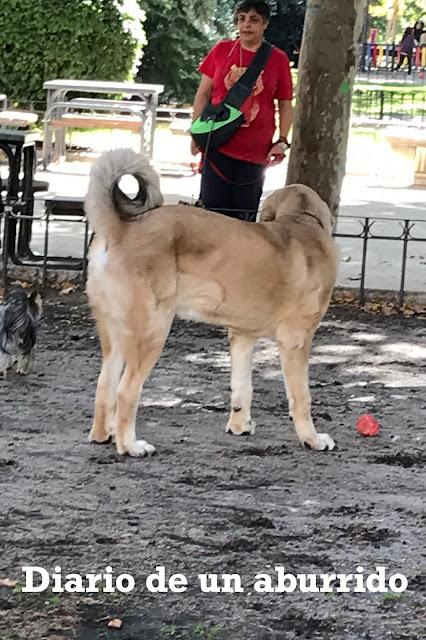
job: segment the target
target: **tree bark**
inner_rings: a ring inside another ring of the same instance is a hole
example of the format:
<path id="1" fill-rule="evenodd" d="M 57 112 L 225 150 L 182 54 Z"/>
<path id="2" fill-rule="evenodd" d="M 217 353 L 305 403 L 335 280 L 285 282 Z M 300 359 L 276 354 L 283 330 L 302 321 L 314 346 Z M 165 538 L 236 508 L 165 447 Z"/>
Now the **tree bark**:
<path id="1" fill-rule="evenodd" d="M 394 43 L 399 22 L 401 10 L 401 0 L 392 0 L 392 2 L 388 3 L 389 17 L 388 16 L 385 41 L 388 43 Z"/>
<path id="2" fill-rule="evenodd" d="M 308 0 L 300 58 L 296 110 L 291 150 L 287 175 L 287 184 L 300 183 L 310 186 L 327 202 L 333 215 L 337 216 L 341 187 L 345 169 L 353 81 L 355 76 L 366 0 Z"/>

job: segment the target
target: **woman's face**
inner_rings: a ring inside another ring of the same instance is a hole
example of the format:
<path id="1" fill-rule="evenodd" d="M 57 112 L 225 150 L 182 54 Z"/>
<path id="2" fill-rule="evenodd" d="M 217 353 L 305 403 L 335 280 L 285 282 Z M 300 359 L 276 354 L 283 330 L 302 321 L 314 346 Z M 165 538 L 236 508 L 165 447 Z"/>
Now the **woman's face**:
<path id="1" fill-rule="evenodd" d="M 262 41 L 264 33 L 268 23 L 264 18 L 253 9 L 246 12 L 239 12 L 236 17 L 236 24 L 242 44 L 255 44 Z"/>

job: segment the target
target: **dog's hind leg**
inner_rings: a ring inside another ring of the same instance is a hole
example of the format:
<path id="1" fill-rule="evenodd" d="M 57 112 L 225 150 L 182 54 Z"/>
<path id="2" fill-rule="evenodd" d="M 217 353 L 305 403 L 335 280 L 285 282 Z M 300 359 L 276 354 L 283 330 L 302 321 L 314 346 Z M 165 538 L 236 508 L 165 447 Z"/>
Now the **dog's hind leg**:
<path id="1" fill-rule="evenodd" d="M 101 443 L 108 442 L 115 429 L 115 402 L 117 389 L 123 369 L 124 361 L 118 342 L 113 340 L 105 321 L 98 322 L 98 330 L 100 338 L 103 359 L 101 371 L 98 379 L 95 404 L 95 412 L 93 424 L 89 437 L 89 442 L 94 442 Z"/>
<path id="2" fill-rule="evenodd" d="M 333 449 L 336 444 L 327 433 L 316 433 L 311 414 L 311 399 L 309 387 L 309 356 L 312 339 L 312 334 L 302 346 L 291 349 L 285 347 L 278 341 L 279 348 L 289 406 L 290 415 L 293 419 L 297 434 L 301 443 L 310 448 L 318 450 Z"/>
<path id="3" fill-rule="evenodd" d="M 244 334 L 240 334 L 229 330 L 231 362 L 231 410 L 226 429 L 236 435 L 245 433 L 254 434 L 255 430 L 255 424 L 251 418 L 251 405 L 253 392 L 252 381 L 252 359 L 253 351 L 256 340 L 253 338 Z"/>
<path id="4" fill-rule="evenodd" d="M 34 361 L 34 353 L 31 351 L 30 353 L 25 355 L 21 354 L 17 357 L 16 366 L 16 372 L 19 374 L 24 375 L 28 374 L 31 368 Z"/>
<path id="5" fill-rule="evenodd" d="M 119 454 L 128 454 L 132 456 L 140 456 L 149 455 L 155 453 L 155 448 L 144 440 L 136 440 L 135 429 L 136 415 L 138 406 L 138 402 L 142 392 L 144 382 L 159 359 L 171 325 L 171 319 L 165 323 L 165 315 L 161 314 L 152 318 L 151 325 L 142 332 L 138 331 L 133 335 L 127 337 L 125 351 L 125 368 L 118 387 L 116 403 L 116 446 Z"/>

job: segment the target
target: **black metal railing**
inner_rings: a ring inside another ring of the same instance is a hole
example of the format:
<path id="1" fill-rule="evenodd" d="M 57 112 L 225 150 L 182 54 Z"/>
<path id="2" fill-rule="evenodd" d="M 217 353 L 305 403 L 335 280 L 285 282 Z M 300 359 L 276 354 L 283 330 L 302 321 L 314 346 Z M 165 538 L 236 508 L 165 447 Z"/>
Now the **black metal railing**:
<path id="1" fill-rule="evenodd" d="M 378 217 L 363 217 L 340 215 L 336 223 L 333 235 L 336 238 L 344 238 L 357 239 L 361 240 L 360 255 L 361 253 L 359 280 L 359 305 L 364 305 L 366 301 L 366 289 L 368 251 L 372 240 L 385 241 L 393 241 L 401 244 L 401 255 L 399 261 L 396 253 L 392 255 L 394 262 L 393 272 L 395 276 L 394 282 L 399 286 L 390 287 L 397 295 L 398 306 L 402 309 L 406 295 L 406 283 L 408 250 L 411 243 L 426 243 L 426 220 L 414 219 L 415 220 Z M 374 233 L 374 227 L 381 223 L 387 223 L 388 228 L 391 223 L 396 223 L 399 228 L 395 233 Z M 359 228 L 351 232 L 343 232 L 340 228 L 348 222 L 359 224 Z M 424 274 L 424 281 L 423 288 L 415 293 L 426 293 L 426 262 L 425 260 L 423 268 Z M 417 233 L 423 226 L 423 232 Z"/>
<path id="2" fill-rule="evenodd" d="M 333 234 L 335 238 L 345 238 L 359 240 L 358 260 L 352 256 L 351 261 L 359 265 L 359 273 L 355 274 L 360 286 L 351 288 L 358 289 L 359 305 L 364 305 L 367 297 L 366 293 L 368 289 L 383 289 L 384 287 L 367 287 L 367 281 L 369 277 L 368 261 L 372 241 L 389 242 L 397 242 L 401 247 L 401 252 L 399 257 L 396 251 L 392 251 L 392 287 L 385 287 L 387 291 L 394 291 L 399 308 L 403 307 L 406 296 L 407 267 L 410 246 L 420 243 L 425 243 L 425 249 L 420 266 L 424 273 L 424 278 L 420 287 L 410 290 L 416 293 L 426 293 L 426 220 L 414 219 L 402 219 L 379 217 L 364 217 L 341 215 L 337 220 Z M 45 221 L 44 254 L 37 257 L 37 260 L 15 262 L 15 268 L 24 267 L 38 267 L 41 272 L 41 282 L 44 287 L 46 283 L 48 271 L 67 267 L 81 272 L 81 281 L 85 282 L 87 270 L 88 234 L 87 220 L 83 217 L 80 219 L 75 217 L 69 218 L 74 222 L 78 222 L 84 225 L 84 234 L 82 240 L 83 258 L 73 258 L 73 265 L 69 266 L 69 257 L 65 261 L 60 258 L 51 259 L 47 254 L 48 250 L 51 218 L 47 213 L 40 216 L 34 216 L 33 220 Z M 7 242 L 2 246 L 3 256 L 3 285 L 7 287 L 8 263 L 7 229 L 10 223 L 20 223 L 28 219 L 28 215 L 17 214 L 7 208 L 0 215 L 0 224 L 3 217 L 3 238 Z M 68 219 L 61 216 L 60 221 Z"/>
<path id="3" fill-rule="evenodd" d="M 0 213 L 1 261 L 2 268 L 1 283 L 6 290 L 8 282 L 8 273 L 10 261 L 17 268 L 35 268 L 41 272 L 41 287 L 45 287 L 47 283 L 47 276 L 49 271 L 57 270 L 81 272 L 81 280 L 84 285 L 87 274 L 87 258 L 89 246 L 89 228 L 87 218 L 83 215 L 66 215 L 51 214 L 51 209 L 47 206 L 41 215 L 30 215 L 22 213 L 13 206 L 6 205 Z M 77 257 L 56 255 L 49 255 L 50 241 L 52 235 L 51 226 L 54 222 L 77 224 L 83 228 L 83 233 L 81 249 L 81 256 Z M 31 231 L 32 226 L 35 221 L 44 223 L 43 251 L 35 254 L 30 247 Z M 27 236 L 26 250 L 23 254 L 19 242 L 23 228 Z"/>
<path id="4" fill-rule="evenodd" d="M 426 91 L 414 88 L 411 90 L 395 90 L 385 88 L 375 89 L 363 87 L 354 89 L 352 101 L 352 116 L 383 121 L 392 120 L 409 121 L 414 124 L 421 124 L 426 121 Z"/>

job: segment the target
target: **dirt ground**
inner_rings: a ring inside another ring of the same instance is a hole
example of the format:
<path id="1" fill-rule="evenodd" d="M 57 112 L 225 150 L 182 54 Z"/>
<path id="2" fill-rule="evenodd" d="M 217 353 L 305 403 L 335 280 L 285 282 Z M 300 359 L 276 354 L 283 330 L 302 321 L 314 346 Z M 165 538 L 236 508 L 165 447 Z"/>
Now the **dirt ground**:
<path id="1" fill-rule="evenodd" d="M 225 331 L 198 324 L 176 322 L 161 360 L 146 385 L 138 418 L 138 434 L 157 446 L 158 456 L 146 459 L 119 458 L 112 445 L 100 446 L 87 444 L 99 365 L 99 346 L 83 293 L 47 299 L 33 371 L 25 378 L 12 374 L 0 384 L 0 579 L 18 580 L 16 588 L 0 587 L 0 640 L 98 640 L 109 637 L 124 640 L 279 640 L 313 638 L 344 640 L 421 639 L 425 601 L 424 456 L 426 364 L 425 320 L 367 314 L 352 308 L 332 307 L 317 334 L 314 345 L 311 372 L 313 411 L 318 430 L 330 433 L 339 446 L 333 453 L 305 451 L 298 443 L 288 416 L 277 354 L 270 342 L 261 342 L 256 350 L 253 415 L 257 423 L 256 436 L 240 438 L 223 433 L 228 411 L 229 366 Z M 353 573 L 361 564 L 366 575 L 384 564 L 388 574 L 403 573 L 409 581 L 405 594 L 361 593 L 255 593 L 252 586 L 257 573 L 274 574 L 274 565 L 283 565 L 288 573 Z M 51 572 L 59 564 L 64 573 L 100 573 L 110 564 L 115 574 L 131 573 L 137 584 L 129 594 L 22 593 L 22 565 L 39 565 Z M 189 581 L 185 593 L 149 593 L 144 581 L 157 565 L 165 565 L 168 574 L 183 573 Z M 244 593 L 202 593 L 196 575 L 204 572 L 241 574 Z M 377 438 L 362 438 L 355 431 L 355 418 L 369 410 L 383 425 Z M 111 617 L 124 621 L 119 631 L 107 627 Z"/>

